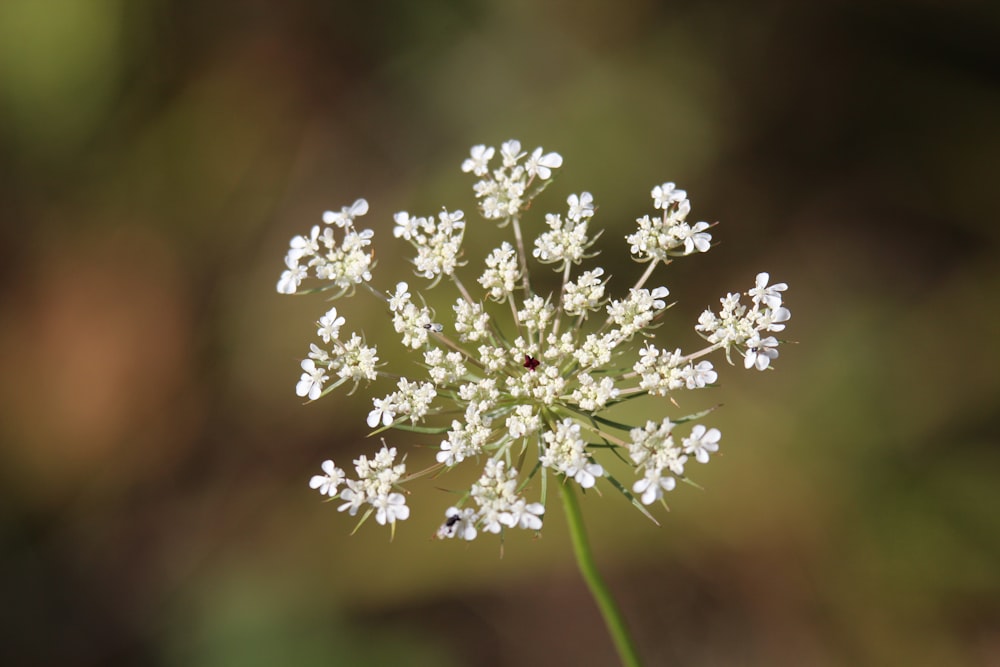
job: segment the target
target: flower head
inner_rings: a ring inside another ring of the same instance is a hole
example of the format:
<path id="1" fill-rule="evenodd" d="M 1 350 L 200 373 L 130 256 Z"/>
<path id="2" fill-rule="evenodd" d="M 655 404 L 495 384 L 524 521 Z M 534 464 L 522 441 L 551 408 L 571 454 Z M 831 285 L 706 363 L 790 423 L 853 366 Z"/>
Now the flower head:
<path id="1" fill-rule="evenodd" d="M 339 243 L 332 227 L 321 228 L 315 225 L 308 236 L 294 236 L 285 258 L 286 270 L 282 273 L 277 286 L 279 293 L 295 294 L 311 268 L 315 277 L 339 289 L 341 294 L 348 292 L 352 287 L 372 279 L 373 255 L 369 249 L 374 233 L 369 229 L 357 230 L 354 225 L 355 220 L 368 212 L 367 200 L 360 199 L 339 212 L 327 211 L 321 216 L 324 222 L 341 230 L 341 238 Z"/>
<path id="2" fill-rule="evenodd" d="M 466 540 L 515 529 L 538 531 L 543 527 L 544 491 L 538 501 L 538 476 L 590 490 L 609 490 L 647 506 L 661 500 L 685 478 L 688 460 L 706 464 L 719 449 L 721 431 L 694 421 L 705 413 L 648 419 L 643 425 L 625 424 L 605 411 L 639 396 L 667 397 L 676 406 L 675 395 L 715 386 L 720 373 L 707 356 L 717 351 L 742 356 L 745 368 L 772 369 L 789 312 L 782 299 L 788 287 L 761 271 L 749 291 L 723 296 L 718 310 L 704 310 L 693 329 L 707 344 L 689 351 L 659 340 L 679 338 L 680 330 L 666 327 L 669 289 L 650 280 L 654 271 L 679 258 L 711 249 L 708 222 L 687 222 L 692 207 L 686 191 L 667 181 L 651 188 L 654 213 L 638 218 L 636 230 L 626 237 L 633 259 L 648 266 L 634 285 L 615 284 L 602 266 L 590 264 L 598 254 L 597 207 L 589 190 L 568 195 L 560 211 L 542 210 L 538 199 L 564 161 L 558 153 L 526 149 L 511 139 L 498 147 L 475 145 L 460 167 L 475 178 L 473 189 L 482 217 L 513 233 L 493 241 L 482 265 L 465 274 L 464 236 L 468 223 L 463 212 L 442 207 L 438 214 L 423 216 L 401 211 L 392 216 L 394 238 L 411 248 L 416 283 L 401 281 L 387 291 L 368 286 L 356 291 L 376 297 L 384 319 L 378 342 L 413 356 L 410 364 L 383 371 L 378 349 L 348 327 L 349 311 L 332 307 L 318 319 L 316 341 L 303 362 L 296 393 L 313 401 L 344 383 L 380 383 L 365 422 L 376 432 L 399 428 L 420 446 L 428 467 L 409 476 L 396 447 L 384 446 L 372 457 L 357 457 L 353 478 L 327 460 L 309 485 L 325 496 L 340 498 L 340 511 L 392 527 L 410 516 L 403 485 L 422 474 L 475 465 L 481 470 L 477 480 L 447 506 L 436 536 Z M 357 219 L 369 211 L 361 198 L 349 206 L 323 214 L 324 224 L 291 239 L 277 291 L 294 294 L 311 272 L 335 298 L 353 294 L 354 286 L 371 281 L 373 231 L 356 229 Z M 632 465 L 632 478 L 618 483 L 604 467 L 614 459 Z M 447 289 L 444 300 L 425 297 L 426 292 Z M 476 234 L 493 233 L 476 222 Z"/>

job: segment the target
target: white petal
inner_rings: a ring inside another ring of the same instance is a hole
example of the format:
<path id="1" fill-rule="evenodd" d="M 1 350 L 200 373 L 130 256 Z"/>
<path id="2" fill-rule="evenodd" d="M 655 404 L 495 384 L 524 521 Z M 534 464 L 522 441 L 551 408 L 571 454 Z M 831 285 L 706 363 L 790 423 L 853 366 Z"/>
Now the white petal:
<path id="1" fill-rule="evenodd" d="M 528 504 L 525 509 L 532 514 L 537 515 L 544 514 L 545 510 L 545 506 L 538 502 Z"/>
<path id="2" fill-rule="evenodd" d="M 649 488 L 642 494 L 641 500 L 644 505 L 649 505 L 656 501 L 660 496 L 660 487 L 655 484 L 650 484 Z"/>
<path id="3" fill-rule="evenodd" d="M 561 167 L 563 160 L 562 156 L 556 152 L 552 152 L 542 156 L 539 160 L 539 164 L 549 168 L 557 168 Z"/>
<path id="4" fill-rule="evenodd" d="M 349 213 L 353 216 L 363 216 L 368 212 L 369 208 L 368 202 L 364 198 L 360 198 L 352 204 Z"/>

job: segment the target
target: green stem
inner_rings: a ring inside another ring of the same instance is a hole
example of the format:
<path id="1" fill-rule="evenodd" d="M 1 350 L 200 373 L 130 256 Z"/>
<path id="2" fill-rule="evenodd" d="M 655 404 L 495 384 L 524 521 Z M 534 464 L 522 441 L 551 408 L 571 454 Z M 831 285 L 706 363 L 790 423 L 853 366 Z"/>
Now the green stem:
<path id="1" fill-rule="evenodd" d="M 579 569 L 598 606 L 618 652 L 622 665 L 629 667 L 639 667 L 641 663 L 621 612 L 610 591 L 597 569 L 586 535 L 582 514 L 574 491 L 569 480 L 561 480 L 559 488 Z"/>
<path id="2" fill-rule="evenodd" d="M 647 268 L 636 284 L 633 289 L 637 290 L 642 288 L 645 283 L 652 274 L 659 260 L 653 258 L 650 262 Z"/>
<path id="3" fill-rule="evenodd" d="M 525 299 L 530 298 L 531 294 L 530 279 L 524 242 L 519 223 L 518 216 L 512 216 L 512 223 L 516 244 L 521 266 Z"/>

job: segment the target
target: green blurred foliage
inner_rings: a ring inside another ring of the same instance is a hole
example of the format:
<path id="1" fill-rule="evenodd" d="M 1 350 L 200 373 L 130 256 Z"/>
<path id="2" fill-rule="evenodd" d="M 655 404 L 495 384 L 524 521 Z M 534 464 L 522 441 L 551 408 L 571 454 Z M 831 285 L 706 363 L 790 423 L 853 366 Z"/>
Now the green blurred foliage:
<path id="1" fill-rule="evenodd" d="M 0 514 L 3 665 L 610 664 L 614 654 L 573 566 L 558 503 L 549 502 L 544 536 L 446 545 L 430 539 L 458 478 L 418 483 L 394 542 L 374 524 L 358 530 L 304 484 L 325 457 L 344 462 L 372 447 L 363 425 L 370 401 L 364 391 L 303 406 L 292 392 L 322 299 L 278 297 L 274 290 L 288 238 L 361 195 L 371 202 L 380 287 L 411 278 L 403 246 L 391 240 L 391 213 L 475 207 L 468 178 L 457 169 L 471 145 L 515 138 L 562 153 L 566 166 L 540 204 L 558 206 L 570 191 L 596 194 L 604 265 L 620 285 L 639 274 L 619 240 L 647 208 L 651 185 L 673 179 L 689 191 L 697 219 L 718 220 L 713 252 L 675 263 L 661 275 L 678 301 L 662 335 L 688 347 L 698 313 L 728 291 L 744 289 L 760 269 L 789 284 L 790 338 L 773 374 L 721 367 L 721 389 L 678 398 L 684 413 L 722 404 L 707 420 L 723 430 L 723 454 L 677 491 L 655 527 L 609 489 L 582 499 L 595 548 L 650 664 L 983 665 L 1000 663 L 1000 399 L 998 213 L 992 182 L 1000 153 L 1000 14 L 986 3 L 874 2 L 452 2 L 406 3 L 8 0 L 0 5 L 0 410 L 0 476 L 7 492 Z M 381 313 L 361 299 L 342 304 L 358 329 L 384 327 Z M 500 238 L 492 228 L 468 235 L 467 256 L 475 265 Z M 665 406 L 649 402 L 622 416 L 637 420 Z"/>

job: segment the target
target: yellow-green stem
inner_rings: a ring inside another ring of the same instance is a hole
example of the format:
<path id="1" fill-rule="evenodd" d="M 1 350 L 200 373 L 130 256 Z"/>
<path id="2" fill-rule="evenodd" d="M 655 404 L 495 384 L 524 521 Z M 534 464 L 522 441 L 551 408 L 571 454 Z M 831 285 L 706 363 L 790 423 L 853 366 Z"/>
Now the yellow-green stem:
<path id="1" fill-rule="evenodd" d="M 622 664 L 627 667 L 639 667 L 641 663 L 621 612 L 610 591 L 597 569 L 587 538 L 582 515 L 576 495 L 569 481 L 565 480 L 558 484 L 568 524 L 574 551 L 579 569 L 600 611 L 617 650 Z"/>

